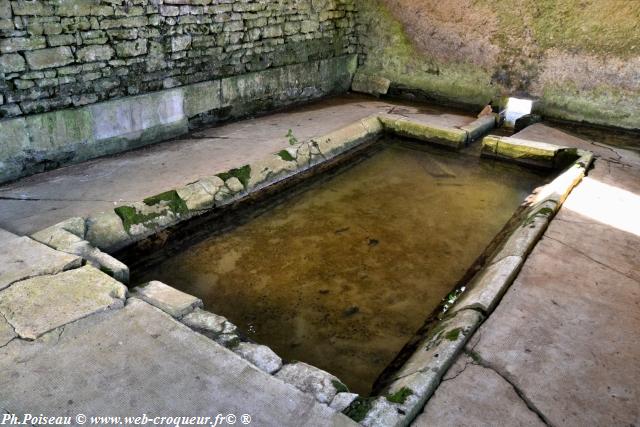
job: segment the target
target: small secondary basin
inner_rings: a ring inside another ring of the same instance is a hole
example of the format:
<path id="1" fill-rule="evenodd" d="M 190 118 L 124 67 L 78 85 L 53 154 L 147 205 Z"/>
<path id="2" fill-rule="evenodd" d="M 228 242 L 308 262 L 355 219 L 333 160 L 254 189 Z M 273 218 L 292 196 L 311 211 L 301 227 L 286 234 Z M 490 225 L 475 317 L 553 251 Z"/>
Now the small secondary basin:
<path id="1" fill-rule="evenodd" d="M 375 380 L 456 284 L 533 189 L 545 181 L 547 175 L 500 162 L 483 159 L 470 152 L 449 152 L 415 143 L 387 139 L 366 155 L 366 159 L 325 179 L 311 184 L 301 193 L 280 203 L 247 222 L 188 246 L 143 271 L 133 271 L 135 283 L 159 280 L 202 299 L 207 310 L 229 318 L 252 340 L 269 346 L 285 360 L 299 360 L 321 368 L 337 376 L 354 392 L 368 395 Z"/>

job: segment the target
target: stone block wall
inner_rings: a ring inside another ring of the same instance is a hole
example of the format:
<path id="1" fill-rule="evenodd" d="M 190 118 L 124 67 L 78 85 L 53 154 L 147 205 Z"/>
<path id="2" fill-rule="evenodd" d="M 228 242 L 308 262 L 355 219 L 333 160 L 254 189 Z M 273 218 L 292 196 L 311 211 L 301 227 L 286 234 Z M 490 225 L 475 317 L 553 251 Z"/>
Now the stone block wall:
<path id="1" fill-rule="evenodd" d="M 356 41 L 354 32 L 355 8 L 352 0 L 0 0 L 0 117 L 15 117 L 86 105 L 110 99 L 146 93 L 229 76 L 318 60 L 354 53 Z"/>
<path id="2" fill-rule="evenodd" d="M 193 126 L 246 115 L 347 91 L 356 67 L 355 0 L 0 0 L 0 183 L 68 164 L 122 151 L 184 134 Z"/>

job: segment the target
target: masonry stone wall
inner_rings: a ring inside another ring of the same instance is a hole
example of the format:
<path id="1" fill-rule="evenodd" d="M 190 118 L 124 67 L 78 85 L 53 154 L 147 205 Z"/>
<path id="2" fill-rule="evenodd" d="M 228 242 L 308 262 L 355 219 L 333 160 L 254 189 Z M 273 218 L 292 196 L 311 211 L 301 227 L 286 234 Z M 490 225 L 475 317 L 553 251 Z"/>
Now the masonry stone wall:
<path id="1" fill-rule="evenodd" d="M 354 0 L 0 0 L 0 182 L 6 181 L 104 155 L 116 153 L 184 134 L 192 127 L 270 110 L 348 90 L 357 65 Z"/>
<path id="2" fill-rule="evenodd" d="M 119 97 L 136 95 L 224 77 L 324 59 L 354 53 L 356 41 L 354 33 L 355 7 L 352 0 L 0 0 L 0 116 L 6 118 L 81 106 Z"/>

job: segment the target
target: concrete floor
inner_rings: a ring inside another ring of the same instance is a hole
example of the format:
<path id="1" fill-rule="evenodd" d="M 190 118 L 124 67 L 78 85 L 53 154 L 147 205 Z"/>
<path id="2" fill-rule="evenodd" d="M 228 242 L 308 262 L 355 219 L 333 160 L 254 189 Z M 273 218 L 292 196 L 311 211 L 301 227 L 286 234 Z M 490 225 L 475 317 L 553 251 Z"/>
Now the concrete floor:
<path id="1" fill-rule="evenodd" d="M 0 187 L 0 227 L 20 235 L 29 234 L 68 218 L 106 210 L 124 202 L 138 201 L 155 194 L 190 183 L 201 177 L 210 175 L 261 159 L 288 146 L 286 135 L 290 128 L 299 141 L 323 135 L 374 113 L 393 111 L 425 122 L 447 126 L 462 126 L 473 121 L 473 117 L 453 113 L 443 109 L 436 110 L 425 107 L 419 108 L 379 101 L 374 98 L 352 95 L 328 99 L 289 111 L 197 131 L 181 138 L 113 156 L 106 157 L 32 176 Z"/>
<path id="2" fill-rule="evenodd" d="M 480 426 L 499 425 L 640 426 L 640 157 L 636 153 L 591 144 L 539 123 L 520 132 L 518 137 L 586 148 L 594 151 L 598 158 L 588 176 L 571 194 L 526 262 L 518 277 L 495 311 L 480 328 L 467 347 L 467 351 L 450 370 L 421 415 L 415 422 L 414 426 Z"/>
<path id="3" fill-rule="evenodd" d="M 603 425 L 640 426 L 640 157 L 635 153 L 592 144 L 540 124 L 522 130 L 518 137 L 588 148 L 599 156 L 594 168 L 568 199 L 494 313 L 482 325 L 414 424 L 418 426 L 435 425 Z M 123 408 L 122 413 L 139 411 L 149 407 L 201 411 L 203 402 L 210 408 L 250 409 L 260 419 L 259 425 L 321 425 L 350 424 L 348 420 L 319 406 L 305 395 L 256 370 L 216 344 L 207 341 L 156 310 L 129 300 L 126 307 L 96 314 L 56 330 L 31 343 L 13 338 L 0 345 L 0 371 L 10 375 L 0 375 L 0 410 L 78 412 L 87 408 Z M 397 106 L 368 98 L 347 97 L 323 101 L 288 113 L 280 113 L 196 132 L 183 139 L 30 177 L 0 188 L 0 226 L 18 234 L 30 233 L 69 217 L 107 209 L 120 202 L 137 200 L 278 150 L 287 145 L 285 134 L 290 127 L 299 139 L 326 133 L 372 113 L 392 110 L 434 123 L 458 127 L 471 121 L 473 117 Z M 247 373 L 247 382 L 236 382 L 240 372 Z M 147 360 L 139 360 L 141 353 L 150 355 Z M 206 381 L 197 374 L 206 371 Z"/>

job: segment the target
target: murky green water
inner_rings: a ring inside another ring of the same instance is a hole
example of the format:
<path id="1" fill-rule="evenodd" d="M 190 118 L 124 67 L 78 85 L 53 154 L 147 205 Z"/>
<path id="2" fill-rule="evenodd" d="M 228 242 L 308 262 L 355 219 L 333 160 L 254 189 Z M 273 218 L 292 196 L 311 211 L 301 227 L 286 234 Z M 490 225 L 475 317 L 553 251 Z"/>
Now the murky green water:
<path id="1" fill-rule="evenodd" d="M 272 209 L 233 230 L 198 243 L 145 272 L 141 280 L 159 280 L 203 299 L 206 309 L 227 317 L 256 342 L 270 345 L 282 358 L 307 362 L 335 374 L 354 391 L 366 395 L 377 377 L 504 225 L 521 202 L 544 178 L 511 165 L 404 143 L 388 146 L 368 159 Z"/>

